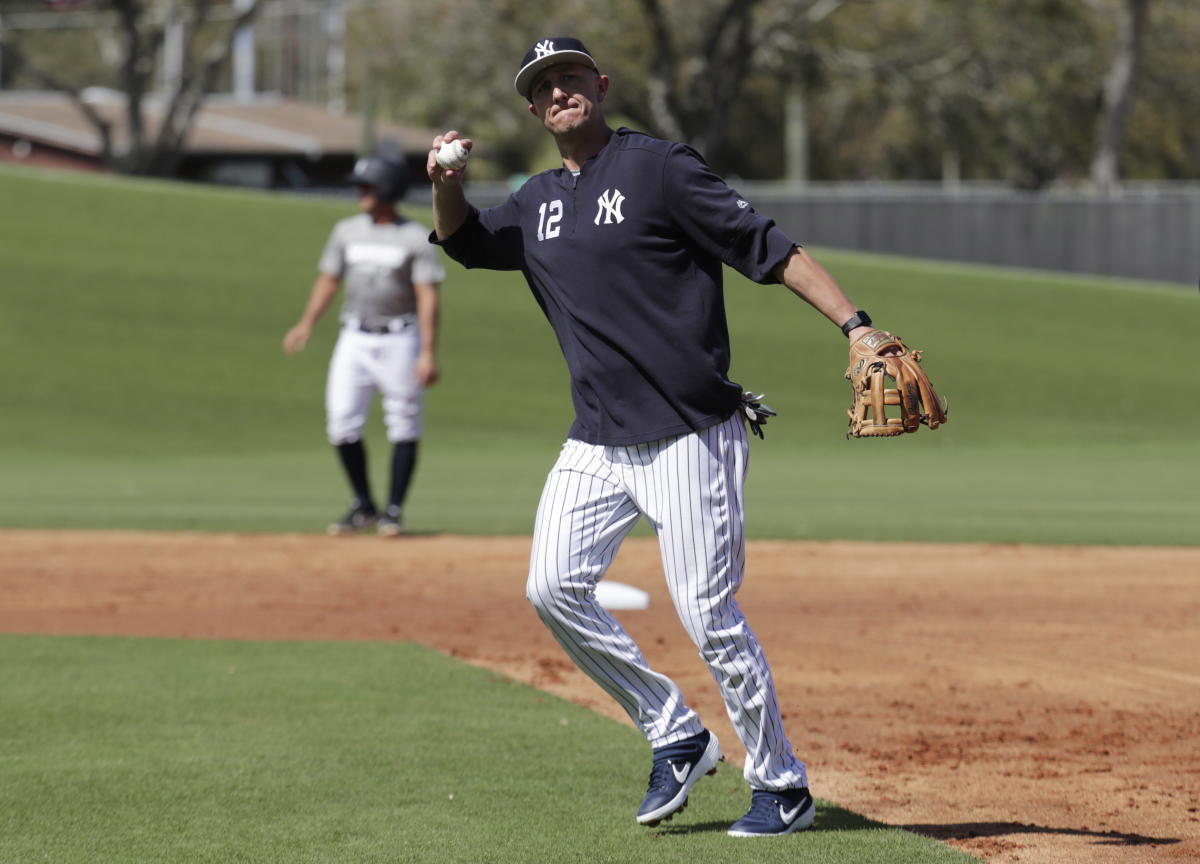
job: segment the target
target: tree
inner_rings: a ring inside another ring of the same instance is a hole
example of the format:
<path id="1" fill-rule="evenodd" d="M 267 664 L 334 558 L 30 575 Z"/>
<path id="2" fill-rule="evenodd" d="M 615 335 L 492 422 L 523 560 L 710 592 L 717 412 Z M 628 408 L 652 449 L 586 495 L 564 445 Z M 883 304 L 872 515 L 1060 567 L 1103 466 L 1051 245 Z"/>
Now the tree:
<path id="1" fill-rule="evenodd" d="M 1120 178 L 1120 157 L 1125 130 L 1132 103 L 1147 20 L 1150 0 L 1126 0 L 1119 20 L 1117 44 L 1109 70 L 1104 81 L 1101 112 L 1096 127 L 1095 150 L 1091 165 L 1091 180 L 1100 188 L 1112 188 Z"/>
<path id="2" fill-rule="evenodd" d="M 90 82 L 79 82 L 25 53 L 21 40 L 6 31 L 0 32 L 4 50 L 13 53 L 26 71 L 44 87 L 66 94 L 98 134 L 101 144 L 101 160 L 121 173 L 169 176 L 177 165 L 198 112 L 231 55 L 235 34 L 254 20 L 266 0 L 250 0 L 239 4 L 230 16 L 228 6 L 215 7 L 211 0 L 194 0 L 184 13 L 174 0 L 156 3 L 151 0 L 105 0 L 91 5 L 99 12 L 106 13 L 104 25 L 119 45 L 116 79 L 124 97 L 123 116 L 115 121 L 90 101 L 84 91 Z M 160 121 L 153 130 L 147 122 L 145 102 L 172 28 L 182 28 L 183 43 L 178 60 L 178 73 L 167 84 Z M 211 34 L 218 7 L 228 21 Z M 124 130 L 124 146 L 119 147 L 115 130 Z"/>
<path id="3" fill-rule="evenodd" d="M 1200 178 L 1200 105 L 1197 0 L 689 0 L 609 0 L 600 15 L 593 0 L 561 0 L 547 5 L 518 0 L 393 0 L 347 4 L 347 98 L 352 111 L 376 104 L 380 118 L 441 129 L 456 128 L 478 140 L 471 171 L 476 179 L 497 179 L 558 164 L 554 144 L 529 117 L 511 85 L 518 60 L 534 39 L 569 34 L 583 38 L 614 82 L 605 111 L 613 122 L 694 144 L 720 173 L 752 178 L 860 179 L 998 181 L 1029 188 L 1086 180 L 1097 149 L 1097 129 L 1119 130 L 1123 175 L 1142 178 Z M 1144 42 L 1137 42 L 1137 100 L 1131 98 L 1133 82 L 1108 104 L 1124 106 L 1120 125 L 1103 125 L 1105 73 L 1111 73 L 1119 11 L 1134 1 L 1154 6 L 1143 22 Z"/>
<path id="4" fill-rule="evenodd" d="M 812 51 L 802 36 L 841 7 L 844 0 L 794 0 L 764 4 L 759 0 L 732 0 L 665 3 L 660 0 L 638 0 L 651 38 L 644 122 L 654 132 L 692 144 L 701 151 L 715 156 L 726 142 L 734 125 L 731 119 L 752 77 L 765 72 L 777 75 L 793 86 L 790 104 L 798 114 L 803 114 L 803 93 L 812 69 Z"/>
<path id="5" fill-rule="evenodd" d="M 963 3 L 958 0 L 910 0 L 904 3 L 857 4 L 840 14 L 826 44 L 817 47 L 823 70 L 823 86 L 814 94 L 813 113 L 820 118 L 813 128 L 814 171 L 822 177 L 918 180 L 999 180 L 1034 189 L 1085 172 L 1090 146 L 1087 136 L 1095 115 L 1095 84 L 1101 70 L 1094 48 L 1101 28 L 1088 7 L 1073 0 L 991 0 L 987 3 Z"/>

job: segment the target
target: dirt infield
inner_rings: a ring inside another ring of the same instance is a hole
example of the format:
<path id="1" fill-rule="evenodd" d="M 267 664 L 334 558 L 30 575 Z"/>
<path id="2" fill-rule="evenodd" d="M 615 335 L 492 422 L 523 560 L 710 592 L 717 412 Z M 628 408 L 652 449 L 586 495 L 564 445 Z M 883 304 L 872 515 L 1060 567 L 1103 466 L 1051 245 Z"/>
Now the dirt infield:
<path id="1" fill-rule="evenodd" d="M 880 821 L 932 835 L 992 862 L 1129 862 L 1200 861 L 1200 550 L 958 545 L 757 542 L 749 545 L 749 575 L 739 598 L 771 659 L 793 743 L 809 765 L 815 793 Z M 317 536 L 0 532 L 0 631 L 13 633 L 122 634 L 194 637 L 413 640 L 525 681 L 627 722 L 594 684 L 575 672 L 523 599 L 528 539 L 443 537 L 331 539 Z M 630 540 L 608 577 L 643 588 L 653 596 L 649 611 L 618 613 L 654 665 L 675 678 L 739 765 L 741 757 L 714 685 L 670 608 L 652 541 Z"/>

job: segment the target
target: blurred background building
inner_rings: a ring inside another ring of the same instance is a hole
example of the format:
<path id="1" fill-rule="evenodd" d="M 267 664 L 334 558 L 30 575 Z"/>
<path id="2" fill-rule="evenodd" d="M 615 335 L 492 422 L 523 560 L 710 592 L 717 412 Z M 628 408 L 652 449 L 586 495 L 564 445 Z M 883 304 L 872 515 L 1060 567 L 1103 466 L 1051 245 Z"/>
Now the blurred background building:
<path id="1" fill-rule="evenodd" d="M 0 160 L 92 171 L 123 170 L 221 184 L 296 190 L 321 190 L 339 186 L 359 153 L 381 149 L 403 156 L 421 173 L 432 132 L 428 129 L 374 118 L 369 105 L 348 111 L 345 89 L 345 3 L 236 1 L 215 5 L 197 19 L 192 5 L 176 0 L 127 4 L 83 2 L 0 3 L 0 152 Z M 154 154 L 157 148 L 172 149 L 172 120 L 188 124 L 175 152 Z M 131 95 L 134 90 L 139 123 L 129 122 Z M 139 165 L 135 150 L 150 151 Z M 212 73 L 204 66 L 216 59 Z"/>

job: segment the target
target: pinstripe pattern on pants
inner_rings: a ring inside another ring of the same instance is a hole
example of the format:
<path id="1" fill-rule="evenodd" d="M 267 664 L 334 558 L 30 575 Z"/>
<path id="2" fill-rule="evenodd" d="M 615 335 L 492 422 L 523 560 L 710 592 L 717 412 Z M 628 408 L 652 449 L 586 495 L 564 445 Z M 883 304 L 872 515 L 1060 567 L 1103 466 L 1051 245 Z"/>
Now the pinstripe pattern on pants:
<path id="1" fill-rule="evenodd" d="M 754 789 L 780 789 L 807 786 L 806 767 L 796 759 L 783 727 L 770 668 L 734 597 L 744 577 L 743 494 L 749 439 L 739 414 L 727 420 L 706 430 L 630 446 L 604 446 L 568 439 L 547 479 L 536 518 L 527 594 L 539 615 L 573 661 L 619 703 L 655 748 L 698 734 L 704 727 L 673 681 L 650 669 L 640 649 L 615 618 L 595 600 L 594 588 L 612 562 L 622 542 L 639 518 L 647 518 L 658 538 L 665 577 L 677 614 L 720 688 L 733 726 L 747 751 L 745 777 Z"/>

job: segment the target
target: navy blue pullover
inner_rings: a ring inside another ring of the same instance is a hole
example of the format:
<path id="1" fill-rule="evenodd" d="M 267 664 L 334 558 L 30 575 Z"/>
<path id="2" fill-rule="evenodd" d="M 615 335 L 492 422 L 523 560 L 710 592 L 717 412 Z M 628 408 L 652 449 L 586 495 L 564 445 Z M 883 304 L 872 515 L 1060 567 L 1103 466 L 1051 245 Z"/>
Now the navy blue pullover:
<path id="1" fill-rule="evenodd" d="M 469 268 L 521 270 L 556 335 L 569 369 L 576 417 L 568 436 L 591 444 L 630 445 L 706 428 L 727 419 L 738 407 L 742 388 L 729 380 L 730 349 L 722 286 L 722 262 L 761 284 L 777 283 L 772 270 L 788 257 L 795 245 L 771 220 L 759 214 L 706 165 L 693 148 L 621 128 L 577 176 L 562 168 L 535 175 L 501 205 L 481 211 L 472 206 L 465 224 L 440 243 L 450 257 Z"/>

